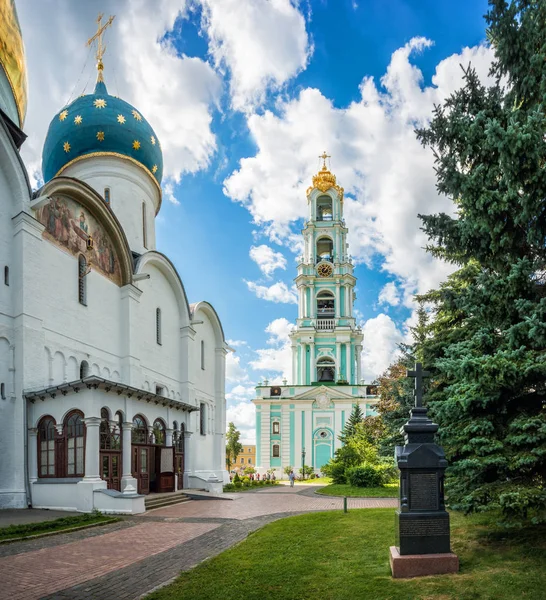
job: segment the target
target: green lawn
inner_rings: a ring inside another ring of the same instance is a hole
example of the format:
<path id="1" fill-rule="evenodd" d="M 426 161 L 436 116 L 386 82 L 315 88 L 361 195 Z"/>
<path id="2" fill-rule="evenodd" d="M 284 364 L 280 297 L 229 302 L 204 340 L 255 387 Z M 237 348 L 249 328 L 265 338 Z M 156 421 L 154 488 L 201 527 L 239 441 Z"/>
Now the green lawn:
<path id="1" fill-rule="evenodd" d="M 354 487 L 348 484 L 332 484 L 318 490 L 316 493 L 331 496 L 364 497 L 398 497 L 398 483 L 388 484 L 384 486 L 370 488 Z"/>
<path id="2" fill-rule="evenodd" d="M 53 532 L 102 523 L 105 524 L 116 522 L 120 520 L 119 518 L 105 516 L 100 514 L 91 513 L 65 517 L 48 521 L 15 525 L 0 528 L 0 541 L 15 538 L 22 538 Z"/>
<path id="3" fill-rule="evenodd" d="M 393 544 L 394 513 L 393 509 L 363 509 L 357 510 L 309 514 L 291 517 L 275 522 L 252 534 L 242 543 L 182 575 L 172 584 L 151 594 L 147 600 L 260 600 L 268 599 L 302 600 L 319 598 L 323 600 L 536 600 L 543 597 L 546 586 L 546 527 L 517 533 L 495 529 L 492 518 L 484 515 L 467 517 L 452 513 L 452 547 L 462 560 L 460 574 L 429 577 L 412 580 L 392 580 L 389 566 L 389 546 Z"/>
<path id="4" fill-rule="evenodd" d="M 305 480 L 296 480 L 295 485 L 303 484 L 320 485 L 327 485 L 331 483 L 331 478 L 327 477 L 321 477 L 317 478 L 311 479 L 306 478 Z"/>

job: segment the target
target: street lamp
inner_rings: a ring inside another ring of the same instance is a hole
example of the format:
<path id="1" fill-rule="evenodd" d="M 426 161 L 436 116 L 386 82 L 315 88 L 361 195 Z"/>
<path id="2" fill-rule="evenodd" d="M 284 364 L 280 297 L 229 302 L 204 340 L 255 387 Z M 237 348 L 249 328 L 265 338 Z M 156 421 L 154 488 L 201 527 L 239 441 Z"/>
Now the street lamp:
<path id="1" fill-rule="evenodd" d="M 302 468 L 303 480 L 305 480 L 305 456 L 306 454 L 304 446 L 302 449 Z"/>

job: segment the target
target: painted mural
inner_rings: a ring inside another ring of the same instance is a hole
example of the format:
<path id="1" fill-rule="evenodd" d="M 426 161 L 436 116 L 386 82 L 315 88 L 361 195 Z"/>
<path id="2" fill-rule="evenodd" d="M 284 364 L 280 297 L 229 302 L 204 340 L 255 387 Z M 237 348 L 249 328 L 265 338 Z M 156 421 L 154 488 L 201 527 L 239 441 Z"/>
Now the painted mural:
<path id="1" fill-rule="evenodd" d="M 43 236 L 75 255 L 83 254 L 92 267 L 117 284 L 121 286 L 121 272 L 119 262 L 112 244 L 104 229 L 89 212 L 76 202 L 66 197 L 53 197 L 36 211 L 37 220 L 45 226 Z M 88 237 L 92 237 L 93 247 L 90 251 L 88 248 Z"/>

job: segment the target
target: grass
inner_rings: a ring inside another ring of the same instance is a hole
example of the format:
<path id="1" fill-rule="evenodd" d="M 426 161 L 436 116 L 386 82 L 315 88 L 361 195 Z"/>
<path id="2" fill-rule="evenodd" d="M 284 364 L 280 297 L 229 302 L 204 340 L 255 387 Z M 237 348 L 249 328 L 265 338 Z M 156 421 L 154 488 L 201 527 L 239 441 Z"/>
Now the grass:
<path id="1" fill-rule="evenodd" d="M 452 546 L 462 562 L 459 574 L 429 577 L 410 580 L 395 580 L 391 578 L 389 563 L 389 546 L 393 544 L 394 530 L 394 511 L 390 509 L 363 509 L 344 512 L 315 513 L 286 518 L 268 525 L 251 535 L 242 543 L 182 574 L 174 583 L 151 594 L 146 600 L 265 600 L 269 599 L 298 600 L 314 599 L 329 600 L 536 600 L 543 597 L 546 584 L 546 527 L 516 533 L 496 529 L 494 517 L 483 515 L 467 517 L 452 513 Z"/>
<path id="2" fill-rule="evenodd" d="M 316 493 L 331 496 L 364 497 L 398 497 L 398 483 L 393 483 L 382 486 L 370 488 L 354 487 L 348 484 L 332 484 L 318 490 Z"/>
<path id="3" fill-rule="evenodd" d="M 48 521 L 15 525 L 0 528 L 0 541 L 15 538 L 24 538 L 41 534 L 48 533 L 102 523 L 106 524 L 119 521 L 119 518 L 110 517 L 94 513 L 65 517 Z"/>

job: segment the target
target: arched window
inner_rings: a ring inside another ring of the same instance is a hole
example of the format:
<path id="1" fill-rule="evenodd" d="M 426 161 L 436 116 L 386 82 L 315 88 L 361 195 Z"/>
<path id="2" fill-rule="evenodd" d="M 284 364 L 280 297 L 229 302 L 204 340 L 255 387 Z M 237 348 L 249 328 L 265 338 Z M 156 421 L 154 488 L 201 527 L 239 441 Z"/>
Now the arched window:
<path id="1" fill-rule="evenodd" d="M 111 426 L 108 409 L 102 407 L 101 412 L 100 437 L 100 450 L 121 450 L 121 422 L 115 426 L 113 430 Z"/>
<path id="2" fill-rule="evenodd" d="M 73 412 L 66 417 L 64 425 L 64 434 L 66 446 L 66 475 L 69 477 L 84 476 L 84 433 L 85 429 L 81 413 Z"/>
<path id="3" fill-rule="evenodd" d="M 179 431 L 176 425 L 175 430 L 173 437 L 173 444 L 175 448 L 175 452 L 178 454 L 184 454 L 184 439 L 185 425 L 182 423 Z"/>
<path id="4" fill-rule="evenodd" d="M 111 195 L 110 188 L 106 187 L 105 189 L 104 187 L 104 199 L 107 204 L 110 204 L 111 199 Z"/>
<path id="5" fill-rule="evenodd" d="M 144 418 L 138 415 L 133 418 L 132 443 L 137 444 L 148 444 L 148 429 Z"/>
<path id="6" fill-rule="evenodd" d="M 204 370 L 205 368 L 205 344 L 204 340 L 201 340 L 201 369 Z"/>
<path id="7" fill-rule="evenodd" d="M 272 433 L 275 434 L 280 434 L 280 424 L 278 421 L 274 421 L 272 424 Z"/>
<path id="8" fill-rule="evenodd" d="M 276 444 L 274 444 L 272 448 L 272 456 L 275 457 L 280 457 L 280 445 Z"/>
<path id="9" fill-rule="evenodd" d="M 333 262 L 333 242 L 330 238 L 326 237 L 322 237 L 317 240 L 316 247 L 316 258 L 317 262 L 324 261 Z"/>
<path id="10" fill-rule="evenodd" d="M 87 306 L 86 291 L 87 260 L 84 255 L 79 255 L 78 262 L 78 299 L 80 304 Z"/>
<path id="11" fill-rule="evenodd" d="M 8 286 L 10 285 L 9 280 L 9 268 L 10 267 L 6 266 L 4 268 L 4 282 L 6 286 Z"/>
<path id="12" fill-rule="evenodd" d="M 147 223 L 146 206 L 145 202 L 142 202 L 142 216 L 143 238 L 143 245 L 146 249 L 147 247 Z"/>
<path id="13" fill-rule="evenodd" d="M 206 435 L 206 404 L 204 403 L 200 403 L 200 434 L 202 435 Z"/>
<path id="14" fill-rule="evenodd" d="M 162 339 L 161 318 L 161 309 L 157 307 L 156 312 L 156 342 L 158 345 L 162 345 Z"/>
<path id="15" fill-rule="evenodd" d="M 54 420 L 50 417 L 44 417 L 40 422 L 38 429 L 38 477 L 55 477 L 56 473 L 55 464 L 55 436 L 56 432 Z"/>
<path id="16" fill-rule="evenodd" d="M 6 398 L 5 387 L 5 383 L 1 382 L 3 383 L 0 383 L 0 398 L 3 400 L 7 399 Z"/>
<path id="17" fill-rule="evenodd" d="M 322 195 L 317 198 L 317 221 L 329 221 L 333 220 L 332 202 L 332 198 L 327 195 Z"/>
<path id="18" fill-rule="evenodd" d="M 332 292 L 328 290 L 324 290 L 317 294 L 317 317 L 329 318 L 333 318 L 335 315 L 335 301 L 334 296 Z"/>
<path id="19" fill-rule="evenodd" d="M 317 381 L 335 381 L 335 364 L 332 358 L 328 357 L 321 357 L 317 362 Z"/>
<path id="20" fill-rule="evenodd" d="M 89 374 L 89 365 L 87 361 L 83 359 L 80 364 L 80 379 L 82 379 L 88 376 Z"/>
<path id="21" fill-rule="evenodd" d="M 160 419 L 156 419 L 153 424 L 153 431 L 155 440 L 155 444 L 162 445 L 166 444 L 166 431 L 165 423 Z"/>

